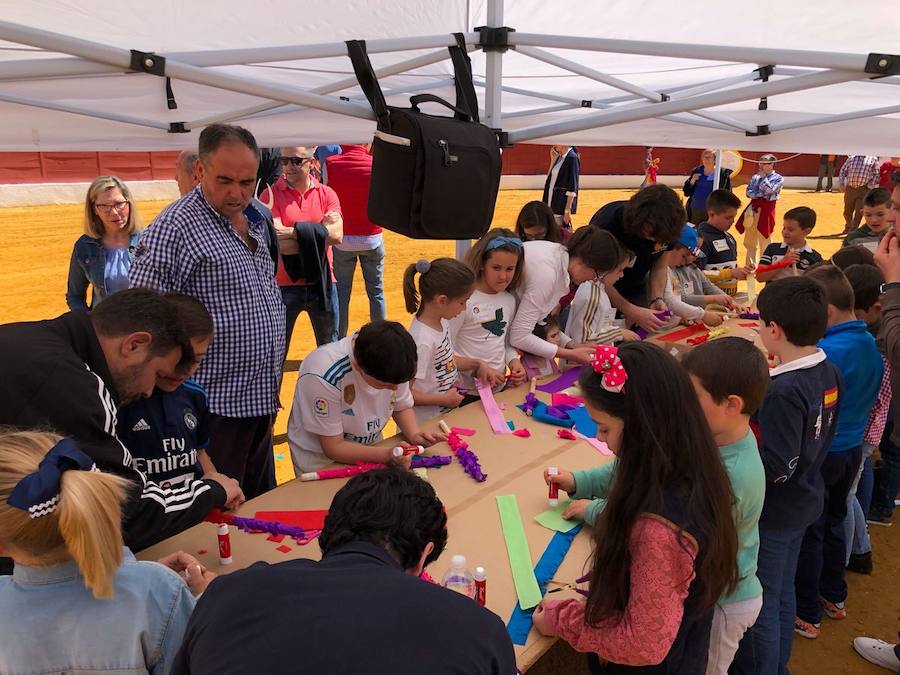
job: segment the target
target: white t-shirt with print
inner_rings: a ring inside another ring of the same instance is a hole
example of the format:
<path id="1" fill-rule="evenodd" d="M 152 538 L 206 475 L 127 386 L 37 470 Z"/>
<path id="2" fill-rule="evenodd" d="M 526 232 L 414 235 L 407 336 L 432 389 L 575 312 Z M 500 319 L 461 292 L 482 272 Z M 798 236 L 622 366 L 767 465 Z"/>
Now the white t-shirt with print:
<path id="1" fill-rule="evenodd" d="M 332 462 L 323 452 L 318 437 L 341 435 L 349 441 L 370 445 L 382 440 L 382 430 L 394 412 L 413 407 L 414 404 L 408 383 L 401 384 L 396 390 L 376 389 L 368 385 L 350 363 L 356 333 L 339 341 L 321 346 L 308 355 L 302 362 L 288 424 L 288 441 L 296 473 L 318 470 Z"/>
<path id="2" fill-rule="evenodd" d="M 499 372 L 504 372 L 509 361 L 516 357 L 518 352 L 508 345 L 508 328 L 515 316 L 516 302 L 515 297 L 507 291 L 491 294 L 475 290 L 467 302 L 465 310 L 449 322 L 449 334 L 454 353 L 464 357 L 480 359 Z M 476 391 L 473 372 L 459 372 L 460 385 L 468 394 L 475 395 Z M 496 390 L 504 388 L 501 383 Z"/>
<path id="3" fill-rule="evenodd" d="M 414 317 L 408 329 L 417 346 L 417 369 L 412 388 L 425 393 L 443 393 L 451 389 L 457 381 L 458 373 L 453 356 L 453 351 L 447 320 L 442 320 L 442 331 L 436 331 Z M 421 423 L 448 410 L 438 406 L 415 406 L 416 419 Z"/>

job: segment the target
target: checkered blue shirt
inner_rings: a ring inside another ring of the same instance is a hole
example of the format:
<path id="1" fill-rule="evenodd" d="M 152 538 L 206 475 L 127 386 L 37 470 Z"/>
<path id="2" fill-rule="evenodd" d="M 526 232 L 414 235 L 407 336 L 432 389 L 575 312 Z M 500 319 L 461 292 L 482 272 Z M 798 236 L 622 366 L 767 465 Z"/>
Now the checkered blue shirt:
<path id="1" fill-rule="evenodd" d="M 845 161 L 840 170 L 839 175 L 839 183 L 843 186 L 849 186 L 855 188 L 866 186 L 871 187 L 877 187 L 880 179 L 880 166 L 878 157 L 874 156 L 852 155 Z"/>
<path id="2" fill-rule="evenodd" d="M 769 201 L 776 201 L 779 197 L 783 186 L 784 180 L 781 175 L 774 171 L 767 175 L 760 173 L 755 174 L 750 180 L 746 189 L 746 194 L 750 199 L 759 198 L 763 198 Z"/>
<path id="3" fill-rule="evenodd" d="M 181 292 L 195 297 L 204 303 L 212 316 L 215 327 L 214 339 L 194 378 L 208 391 L 210 411 L 218 415 L 238 418 L 274 414 L 279 406 L 279 388 L 285 348 L 285 310 L 275 278 L 275 268 L 267 243 L 265 216 L 251 203 L 244 212 L 249 222 L 249 233 L 258 244 L 253 254 L 227 219 L 211 208 L 198 186 L 192 192 L 165 208 L 141 235 L 129 273 L 131 287 L 151 287 L 162 292 Z"/>

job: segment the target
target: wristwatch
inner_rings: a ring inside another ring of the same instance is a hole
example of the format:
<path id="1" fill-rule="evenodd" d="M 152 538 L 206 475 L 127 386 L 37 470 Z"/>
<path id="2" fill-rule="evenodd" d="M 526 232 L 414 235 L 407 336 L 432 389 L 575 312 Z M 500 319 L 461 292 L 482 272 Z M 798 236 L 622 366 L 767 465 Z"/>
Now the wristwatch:
<path id="1" fill-rule="evenodd" d="M 888 291 L 896 288 L 900 288 L 900 282 L 890 282 L 881 284 L 879 291 L 880 294 L 883 294 Z"/>

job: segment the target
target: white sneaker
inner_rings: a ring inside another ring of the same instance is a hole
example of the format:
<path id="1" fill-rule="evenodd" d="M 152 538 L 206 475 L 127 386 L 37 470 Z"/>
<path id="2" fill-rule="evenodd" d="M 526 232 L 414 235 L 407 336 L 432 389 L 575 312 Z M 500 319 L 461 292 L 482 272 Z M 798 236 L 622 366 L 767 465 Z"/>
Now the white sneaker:
<path id="1" fill-rule="evenodd" d="M 882 640 L 864 637 L 858 637 L 853 640 L 854 650 L 867 661 L 896 673 L 900 667 L 900 660 L 895 653 L 894 649 L 895 645 L 886 642 Z"/>

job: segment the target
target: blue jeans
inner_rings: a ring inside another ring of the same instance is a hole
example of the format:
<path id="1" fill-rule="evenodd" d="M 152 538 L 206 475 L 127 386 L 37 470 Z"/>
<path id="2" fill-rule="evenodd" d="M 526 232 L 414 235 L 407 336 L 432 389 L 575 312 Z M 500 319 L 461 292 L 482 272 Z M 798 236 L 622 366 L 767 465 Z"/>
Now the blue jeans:
<path id="1" fill-rule="evenodd" d="M 847 586 L 844 576 L 846 560 L 846 546 L 844 529 L 849 491 L 857 475 L 862 451 L 861 447 L 826 454 L 821 470 L 825 485 L 823 514 L 805 531 L 796 577 L 797 616 L 804 621 L 815 624 L 820 623 L 823 613 L 822 598 L 834 603 L 845 602 L 847 595 Z"/>
<path id="2" fill-rule="evenodd" d="M 882 464 L 875 482 L 872 498 L 871 507 L 872 512 L 889 519 L 893 514 L 895 496 L 900 488 L 900 449 L 890 439 L 893 427 L 891 415 L 880 445 L 880 452 Z"/>
<path id="3" fill-rule="evenodd" d="M 336 321 L 337 315 L 337 295 L 332 287 L 330 295 L 329 309 L 323 310 L 320 305 L 318 285 L 306 285 L 304 286 L 282 286 L 280 290 L 285 307 L 286 325 L 285 354 L 289 351 L 291 337 L 295 323 L 301 312 L 306 311 L 309 315 L 317 346 L 337 341 Z"/>
<path id="4" fill-rule="evenodd" d="M 794 581 L 804 530 L 793 530 L 781 531 L 759 523 L 760 546 L 758 558 L 757 576 L 763 588 L 763 605 L 755 624 L 743 635 L 729 673 L 740 675 L 784 675 L 788 673 L 787 665 L 790 657 L 794 632 L 794 621 L 796 613 L 796 602 Z"/>
<path id="5" fill-rule="evenodd" d="M 874 446 L 865 442 L 862 447 L 862 460 L 855 480 L 848 495 L 847 513 L 844 523 L 847 563 L 851 554 L 862 554 L 871 552 L 871 545 L 866 524 L 866 516 L 870 504 L 873 479 L 871 456 L 874 450 Z"/>
<path id="6" fill-rule="evenodd" d="M 333 247 L 333 268 L 337 285 L 337 292 L 339 311 L 338 333 L 339 339 L 346 336 L 348 329 L 349 306 L 357 260 L 359 260 L 369 302 L 370 321 L 386 319 L 386 306 L 383 285 L 384 259 L 384 248 L 383 244 L 374 249 L 359 251 L 343 251 Z"/>

